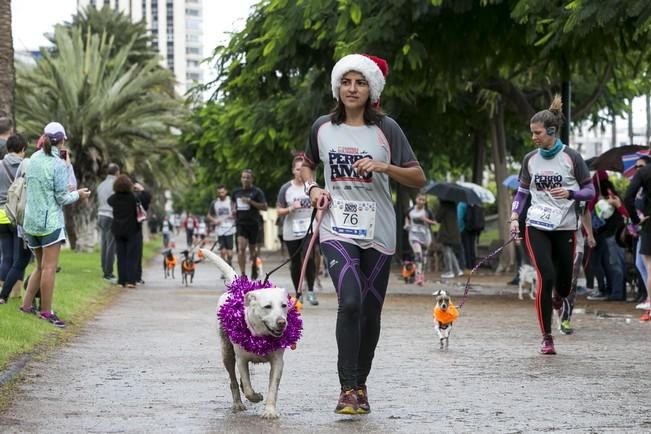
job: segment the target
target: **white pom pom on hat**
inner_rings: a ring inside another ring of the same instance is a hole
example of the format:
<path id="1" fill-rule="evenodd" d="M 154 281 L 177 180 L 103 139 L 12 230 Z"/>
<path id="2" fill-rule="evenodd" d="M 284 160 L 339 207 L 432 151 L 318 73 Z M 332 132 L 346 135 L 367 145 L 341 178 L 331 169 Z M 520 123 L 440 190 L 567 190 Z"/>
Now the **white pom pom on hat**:
<path id="1" fill-rule="evenodd" d="M 388 73 L 388 64 L 385 60 L 378 57 L 362 54 L 350 54 L 340 59 L 333 68 L 331 75 L 331 82 L 333 97 L 339 101 L 339 90 L 342 78 L 347 72 L 354 71 L 361 73 L 368 82 L 371 102 L 374 104 L 378 103 L 385 84 Z"/>

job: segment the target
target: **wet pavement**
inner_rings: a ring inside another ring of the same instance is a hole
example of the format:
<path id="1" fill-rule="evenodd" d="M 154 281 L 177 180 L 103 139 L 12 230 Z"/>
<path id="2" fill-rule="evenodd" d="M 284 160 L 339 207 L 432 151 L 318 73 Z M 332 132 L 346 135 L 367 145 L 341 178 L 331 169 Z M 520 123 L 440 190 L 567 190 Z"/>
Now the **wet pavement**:
<path id="1" fill-rule="evenodd" d="M 441 282 L 421 289 L 393 277 L 383 315 L 383 329 L 368 385 L 372 412 L 369 416 L 339 416 L 333 413 L 338 395 L 335 337 L 336 299 L 330 282 L 325 280 L 319 307 L 304 307 L 305 334 L 296 351 L 287 351 L 277 406 L 282 418 L 269 422 L 258 418 L 264 405 L 247 403 L 247 412 L 231 414 L 231 397 L 226 373 L 221 363 L 215 308 L 224 287 L 213 264 L 198 264 L 194 285 L 182 288 L 178 268 L 176 280 L 163 280 L 161 258 L 156 258 L 145 272 L 146 285 L 124 291 L 113 304 L 86 325 L 70 343 L 28 363 L 9 406 L 0 416 L 0 432 L 94 433 L 209 432 L 242 433 L 361 433 L 501 432 L 636 433 L 651 432 L 649 356 L 651 324 L 639 323 L 631 303 L 578 304 L 583 311 L 574 316 L 575 335 L 556 335 L 557 356 L 538 355 L 539 333 L 531 300 L 518 301 L 515 287 L 475 287 L 453 328 L 448 351 L 439 351 L 431 323 L 433 299 L 428 293 Z M 266 394 L 268 365 L 253 366 L 252 379 L 255 389 Z M 290 286 L 286 267 L 271 278 L 279 286 Z M 272 256 L 265 264 L 266 269 L 278 262 L 280 256 Z M 453 294 L 459 294 L 463 287 L 451 285 Z"/>

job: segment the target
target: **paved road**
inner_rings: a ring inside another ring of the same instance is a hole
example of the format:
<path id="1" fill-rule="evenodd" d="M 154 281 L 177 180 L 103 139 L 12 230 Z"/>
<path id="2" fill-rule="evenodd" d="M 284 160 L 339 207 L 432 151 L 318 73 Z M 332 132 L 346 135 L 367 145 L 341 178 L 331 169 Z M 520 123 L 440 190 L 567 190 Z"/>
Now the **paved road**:
<path id="1" fill-rule="evenodd" d="M 336 301 L 330 282 L 321 294 L 321 306 L 304 308 L 305 332 L 297 351 L 288 351 L 279 397 L 280 421 L 261 421 L 262 404 L 249 404 L 246 413 L 230 413 L 231 398 L 226 374 L 222 366 L 216 330 L 215 306 L 223 287 L 212 264 L 199 264 L 194 286 L 182 288 L 179 280 L 163 280 L 159 258 L 146 269 L 144 287 L 126 291 L 109 308 L 87 324 L 72 342 L 27 365 L 11 406 L 0 416 L 0 432 L 76 433 L 217 432 L 240 433 L 351 433 L 507 432 L 632 433 L 651 432 L 649 364 L 650 324 L 640 324 L 634 315 L 631 322 L 621 315 L 634 314 L 629 305 L 609 304 L 606 310 L 616 318 L 605 318 L 588 312 L 575 316 L 576 334 L 557 337 L 557 357 L 537 355 L 539 335 L 531 301 L 520 301 L 512 294 L 497 296 L 471 296 L 454 328 L 449 351 L 440 352 L 431 329 L 432 296 L 389 294 L 383 317 L 383 330 L 369 385 L 372 413 L 364 417 L 342 417 L 332 413 L 338 394 L 334 332 Z M 266 386 L 268 367 L 253 367 L 253 384 L 262 392 Z M 273 280 L 281 286 L 290 283 L 285 269 Z M 396 277 L 390 287 L 402 288 Z"/>

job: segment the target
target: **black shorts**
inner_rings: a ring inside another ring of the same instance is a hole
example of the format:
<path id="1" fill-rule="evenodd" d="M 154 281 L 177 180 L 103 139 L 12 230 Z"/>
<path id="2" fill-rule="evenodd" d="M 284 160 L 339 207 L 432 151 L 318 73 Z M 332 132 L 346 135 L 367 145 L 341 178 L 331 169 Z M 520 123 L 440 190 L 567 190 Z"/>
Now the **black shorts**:
<path id="1" fill-rule="evenodd" d="M 258 224 L 237 224 L 237 236 L 242 237 L 248 240 L 249 244 L 253 245 L 257 244 L 260 229 Z"/>
<path id="2" fill-rule="evenodd" d="M 647 231 L 642 231 L 640 234 L 639 243 L 640 241 L 640 254 L 642 255 L 651 256 L 651 233 L 645 232 Z"/>
<path id="3" fill-rule="evenodd" d="M 233 250 L 234 245 L 233 236 L 234 235 L 223 235 L 218 237 L 218 240 L 219 250 Z"/>

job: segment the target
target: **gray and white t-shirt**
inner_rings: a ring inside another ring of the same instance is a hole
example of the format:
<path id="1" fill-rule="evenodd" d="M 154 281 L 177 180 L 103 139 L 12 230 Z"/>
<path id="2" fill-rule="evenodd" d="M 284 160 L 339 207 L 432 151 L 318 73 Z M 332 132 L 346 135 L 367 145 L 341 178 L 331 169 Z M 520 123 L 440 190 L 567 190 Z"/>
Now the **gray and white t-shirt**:
<path id="1" fill-rule="evenodd" d="M 220 222 L 216 227 L 216 232 L 218 236 L 232 235 L 235 234 L 236 230 L 235 220 L 232 215 L 232 202 L 230 197 L 227 196 L 222 200 L 218 198 L 214 200 L 210 211 L 210 215 L 216 217 Z"/>
<path id="2" fill-rule="evenodd" d="M 290 213 L 286 215 L 283 222 L 283 240 L 288 241 L 298 240 L 304 238 L 308 231 L 312 213 L 312 208 L 309 197 L 304 193 L 304 184 L 296 185 L 292 180 L 283 185 L 279 192 L 277 202 L 279 207 L 291 209 Z M 300 204 L 301 208 L 292 208 L 295 202 Z"/>
<path id="3" fill-rule="evenodd" d="M 358 245 L 362 248 L 373 248 L 385 254 L 394 254 L 396 239 L 396 219 L 391 194 L 388 175 L 381 173 L 370 173 L 362 176 L 352 167 L 354 162 L 363 158 L 370 158 L 402 167 L 420 166 L 406 137 L 396 122 L 392 118 L 385 116 L 377 125 L 351 126 L 344 124 L 337 125 L 332 123 L 330 115 L 325 115 L 316 120 L 312 127 L 306 151 L 306 160 L 304 164 L 314 170 L 320 161 L 324 163 L 325 189 L 330 193 L 332 200 L 331 208 L 324 215 L 320 230 L 320 240 L 325 241 L 334 239 Z"/>
<path id="4" fill-rule="evenodd" d="M 579 209 L 578 204 L 574 199 L 558 199 L 551 196 L 550 190 L 559 187 L 574 191 L 580 190 L 582 185 L 590 181 L 590 175 L 586 164 L 578 152 L 566 146 L 551 159 L 544 159 L 538 150 L 532 151 L 524 157 L 520 178 L 522 186 L 528 188 L 531 195 L 531 205 L 527 212 L 526 224 L 542 230 L 576 230 L 578 226 Z"/>

